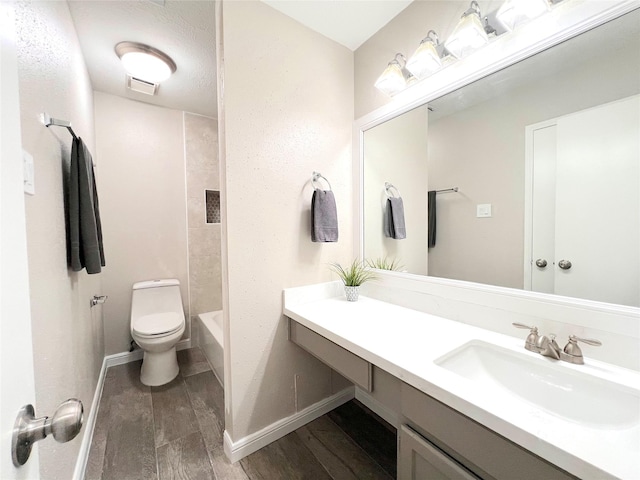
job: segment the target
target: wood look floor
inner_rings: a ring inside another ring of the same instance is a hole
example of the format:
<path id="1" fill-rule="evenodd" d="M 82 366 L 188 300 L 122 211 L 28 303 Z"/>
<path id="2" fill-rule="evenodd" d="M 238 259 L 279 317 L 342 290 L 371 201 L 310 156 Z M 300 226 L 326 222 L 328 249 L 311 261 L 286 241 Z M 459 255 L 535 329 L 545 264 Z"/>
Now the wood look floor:
<path id="1" fill-rule="evenodd" d="M 355 401 L 349 402 L 234 464 L 229 463 L 223 452 L 224 410 L 223 390 L 199 348 L 179 351 L 180 374 L 173 382 L 160 387 L 146 387 L 139 382 L 140 361 L 108 368 L 90 451 L 85 480 L 150 480 L 154 479 L 209 480 L 346 479 L 393 479 L 396 474 L 396 434 L 394 429 Z"/>

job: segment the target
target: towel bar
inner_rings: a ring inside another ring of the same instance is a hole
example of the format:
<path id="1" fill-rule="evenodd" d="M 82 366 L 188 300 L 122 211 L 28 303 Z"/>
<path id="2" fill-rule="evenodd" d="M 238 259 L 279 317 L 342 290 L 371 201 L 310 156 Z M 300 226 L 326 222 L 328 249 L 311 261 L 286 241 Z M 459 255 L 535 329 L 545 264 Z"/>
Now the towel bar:
<path id="1" fill-rule="evenodd" d="M 441 193 L 454 192 L 458 192 L 459 188 L 457 187 L 452 187 L 452 188 L 437 190 L 436 189 L 436 193 Z"/>
<path id="2" fill-rule="evenodd" d="M 401 197 L 401 195 L 398 189 L 394 185 L 389 182 L 385 182 L 385 188 L 386 194 L 388 198 L 395 197 L 395 196 L 391 190 L 392 188 L 397 193 L 397 197 Z"/>
<path id="3" fill-rule="evenodd" d="M 70 122 L 63 120 L 56 119 L 51 117 L 46 113 L 42 113 L 42 118 L 43 124 L 47 127 L 53 126 L 57 126 L 67 128 L 69 132 L 73 137 L 73 138 L 77 140 L 77 136 L 73 130 Z"/>
<path id="4" fill-rule="evenodd" d="M 329 186 L 329 190 L 333 190 L 332 189 L 331 185 L 327 178 L 322 175 L 321 173 L 313 171 L 312 177 L 311 181 L 314 188 L 320 188 L 321 186 L 319 183 L 319 179 L 323 179 L 327 184 Z M 317 182 L 319 186 L 315 186 Z"/>

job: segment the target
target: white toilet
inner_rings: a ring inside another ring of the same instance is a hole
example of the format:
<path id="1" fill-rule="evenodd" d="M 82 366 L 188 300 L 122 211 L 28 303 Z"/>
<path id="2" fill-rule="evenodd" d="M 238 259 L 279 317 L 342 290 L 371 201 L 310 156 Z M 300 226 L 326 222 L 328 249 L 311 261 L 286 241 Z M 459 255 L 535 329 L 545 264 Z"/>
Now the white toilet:
<path id="1" fill-rule="evenodd" d="M 131 311 L 130 325 L 132 338 L 144 351 L 144 355 L 140 378 L 142 383 L 149 386 L 158 386 L 168 383 L 176 377 L 179 371 L 175 347 L 185 331 L 185 319 L 180 290 L 179 281 L 175 279 L 164 279 L 139 282 L 134 284 Z"/>

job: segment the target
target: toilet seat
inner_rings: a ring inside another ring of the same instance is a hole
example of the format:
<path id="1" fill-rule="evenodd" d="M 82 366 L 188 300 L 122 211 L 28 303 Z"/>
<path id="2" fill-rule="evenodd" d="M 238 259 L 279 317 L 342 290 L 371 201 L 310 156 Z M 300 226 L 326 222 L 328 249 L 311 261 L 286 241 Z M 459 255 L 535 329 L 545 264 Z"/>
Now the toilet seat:
<path id="1" fill-rule="evenodd" d="M 175 312 L 164 312 L 141 316 L 133 321 L 132 327 L 133 332 L 141 337 L 153 337 L 169 335 L 181 329 L 184 323 L 184 317 Z"/>

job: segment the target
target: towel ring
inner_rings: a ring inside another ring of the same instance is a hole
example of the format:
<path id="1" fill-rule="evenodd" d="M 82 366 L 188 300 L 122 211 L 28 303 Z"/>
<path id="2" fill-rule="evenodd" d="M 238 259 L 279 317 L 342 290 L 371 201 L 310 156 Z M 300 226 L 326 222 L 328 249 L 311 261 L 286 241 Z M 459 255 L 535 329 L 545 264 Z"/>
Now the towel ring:
<path id="1" fill-rule="evenodd" d="M 385 182 L 385 189 L 387 197 L 390 198 L 394 197 L 395 199 L 395 196 L 391 190 L 394 189 L 397 194 L 398 199 L 401 196 L 399 190 L 392 184 L 388 182 Z"/>
<path id="2" fill-rule="evenodd" d="M 319 179 L 323 179 L 327 184 L 329 187 L 330 192 L 332 189 L 330 182 L 321 173 L 313 171 L 312 177 L 311 181 L 314 188 L 321 189 L 322 185 L 319 183 Z M 317 183 L 318 185 L 315 184 Z"/>

